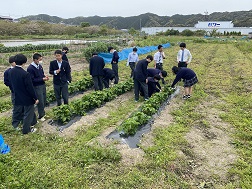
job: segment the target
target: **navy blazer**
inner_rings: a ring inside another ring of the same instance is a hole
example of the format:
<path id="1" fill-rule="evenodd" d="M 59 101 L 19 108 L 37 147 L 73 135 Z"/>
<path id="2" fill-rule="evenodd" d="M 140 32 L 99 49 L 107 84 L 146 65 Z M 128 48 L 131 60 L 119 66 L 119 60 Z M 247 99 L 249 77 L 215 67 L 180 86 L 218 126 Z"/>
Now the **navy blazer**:
<path id="1" fill-rule="evenodd" d="M 33 85 L 30 74 L 23 69 L 23 68 L 16 66 L 10 70 L 9 73 L 9 80 L 11 84 L 12 88 L 14 92 L 15 98 L 15 105 L 29 106 L 35 104 L 35 102 L 37 99 L 37 98 Z"/>
<path id="2" fill-rule="evenodd" d="M 146 81 L 148 75 L 147 71 L 147 67 L 149 63 L 146 59 L 142 59 L 144 60 L 141 60 L 138 62 L 134 71 L 134 79 L 138 80 L 142 82 Z"/>
<path id="3" fill-rule="evenodd" d="M 54 71 L 59 69 L 59 67 L 57 61 L 58 60 L 55 60 L 50 62 L 49 72 L 52 76 L 53 74 L 53 82 L 56 86 L 57 85 L 63 84 L 69 82 L 67 81 L 71 82 L 71 69 L 69 63 L 66 61 L 62 60 L 61 70 L 59 74 L 55 75 L 54 72 Z"/>
<path id="4" fill-rule="evenodd" d="M 90 63 L 89 67 L 90 75 L 94 76 L 92 77 L 97 76 L 102 76 L 103 74 L 103 69 L 105 65 L 104 59 L 102 57 L 98 56 L 95 56 L 90 59 Z"/>

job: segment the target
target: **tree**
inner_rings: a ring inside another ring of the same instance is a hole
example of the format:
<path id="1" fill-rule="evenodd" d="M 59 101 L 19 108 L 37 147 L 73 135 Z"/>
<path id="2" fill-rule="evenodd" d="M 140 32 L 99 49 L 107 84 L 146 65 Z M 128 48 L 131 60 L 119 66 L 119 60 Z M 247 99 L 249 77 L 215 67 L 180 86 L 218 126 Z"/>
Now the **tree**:
<path id="1" fill-rule="evenodd" d="M 80 26 L 83 27 L 89 27 L 90 25 L 90 23 L 88 22 L 81 22 Z"/>

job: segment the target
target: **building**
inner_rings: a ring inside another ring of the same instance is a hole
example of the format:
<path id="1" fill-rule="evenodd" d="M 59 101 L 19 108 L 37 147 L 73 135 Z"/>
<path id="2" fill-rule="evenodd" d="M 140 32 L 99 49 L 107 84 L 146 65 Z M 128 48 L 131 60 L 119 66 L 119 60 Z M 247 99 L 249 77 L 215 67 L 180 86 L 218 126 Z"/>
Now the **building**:
<path id="1" fill-rule="evenodd" d="M 13 21 L 13 18 L 12 18 L 8 16 L 1 16 L 0 14 L 0 20 Z"/>
<path id="2" fill-rule="evenodd" d="M 173 29 L 174 30 L 178 30 L 179 32 L 183 32 L 181 31 L 188 29 L 192 31 L 203 30 L 207 31 L 211 31 L 215 29 L 217 29 L 217 32 L 219 32 L 223 34 L 225 32 L 241 32 L 241 35 L 248 35 L 251 31 L 252 33 L 252 27 L 234 27 L 234 23 L 233 25 L 232 21 L 198 21 L 198 23 L 193 27 L 143 27 L 141 28 L 141 32 L 145 32 L 145 33 L 150 35 L 154 35 L 159 32 L 165 32 L 165 31 Z"/>

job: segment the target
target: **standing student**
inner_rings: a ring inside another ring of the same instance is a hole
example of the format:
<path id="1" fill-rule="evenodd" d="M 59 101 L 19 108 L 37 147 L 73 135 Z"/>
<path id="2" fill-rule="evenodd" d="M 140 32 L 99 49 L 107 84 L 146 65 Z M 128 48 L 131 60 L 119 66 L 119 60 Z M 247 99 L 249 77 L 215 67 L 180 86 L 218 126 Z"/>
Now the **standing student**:
<path id="1" fill-rule="evenodd" d="M 154 55 L 154 66 L 156 69 L 163 70 L 163 59 L 165 59 L 165 55 L 163 51 L 163 47 L 162 45 L 158 45 L 158 53 L 157 51 Z"/>
<path id="2" fill-rule="evenodd" d="M 177 57 L 178 67 L 187 67 L 187 65 L 191 62 L 192 58 L 192 56 L 189 50 L 187 49 L 186 48 L 186 44 L 184 43 L 180 43 L 180 50 L 178 52 Z"/>
<path id="3" fill-rule="evenodd" d="M 131 70 L 131 74 L 130 77 L 133 77 L 133 75 L 135 67 L 136 64 L 139 60 L 137 52 L 137 48 L 135 46 L 133 49 L 133 52 L 129 53 L 127 62 L 126 66 L 130 66 Z"/>
<path id="4" fill-rule="evenodd" d="M 41 67 L 42 61 L 42 55 L 37 53 L 36 52 L 33 56 L 33 62 L 28 66 L 27 71 L 28 72 L 30 73 L 32 81 L 36 94 L 38 98 L 39 102 L 37 106 L 38 112 L 38 119 L 42 120 L 40 121 L 45 121 L 45 117 L 44 119 L 45 114 L 45 110 L 44 110 L 46 103 L 46 88 L 45 81 L 49 81 L 49 77 L 44 74 L 44 71 L 42 65 Z"/>
<path id="5" fill-rule="evenodd" d="M 101 57 L 97 55 L 99 54 L 95 52 L 93 53 L 92 54 L 92 58 L 90 59 L 90 63 L 89 68 L 90 74 L 92 77 L 94 83 L 94 87 L 96 91 L 99 90 L 103 90 L 103 69 L 105 65 L 104 59 Z"/>
<path id="6" fill-rule="evenodd" d="M 103 68 L 103 83 L 105 88 L 109 88 L 109 80 L 111 80 L 111 81 L 115 78 L 115 74 L 113 70 L 109 68 Z"/>
<path id="7" fill-rule="evenodd" d="M 108 51 L 113 54 L 111 62 L 112 66 L 112 70 L 114 71 L 115 75 L 115 79 L 114 84 L 118 84 L 119 80 L 118 70 L 118 66 L 119 56 L 117 52 L 113 47 L 110 47 L 109 46 Z"/>
<path id="8" fill-rule="evenodd" d="M 62 50 L 62 60 L 69 62 L 68 59 L 67 54 L 69 50 L 68 47 L 63 47 Z"/>
<path id="9" fill-rule="evenodd" d="M 194 71 L 188 68 L 184 67 L 179 67 L 175 66 L 172 68 L 172 72 L 176 75 L 176 77 L 173 82 L 171 86 L 172 87 L 174 87 L 176 83 L 182 79 L 183 79 L 184 85 L 184 92 L 183 99 L 187 99 L 191 97 L 192 91 L 192 86 L 198 82 L 197 76 L 196 75 Z"/>
<path id="10" fill-rule="evenodd" d="M 62 104 L 61 100 L 61 95 L 64 101 L 64 104 L 68 104 L 69 93 L 68 90 L 68 85 L 71 81 L 71 74 L 69 62 L 62 60 L 62 54 L 61 50 L 56 50 L 54 54 L 56 59 L 50 62 L 49 73 L 54 76 L 53 77 L 54 91 L 57 102 L 58 107 L 59 106 Z"/>
<path id="11" fill-rule="evenodd" d="M 15 56 L 11 56 L 9 59 L 9 62 L 11 66 L 4 72 L 4 83 L 8 88 L 9 86 L 9 88 L 11 92 L 11 97 L 12 103 L 14 106 L 15 95 L 14 97 L 14 92 L 10 83 L 9 76 L 9 71 L 16 66 L 15 60 Z"/>
<path id="12" fill-rule="evenodd" d="M 163 84 L 165 84 L 164 77 L 168 76 L 167 75 L 167 72 L 164 70 L 161 71 L 161 70 L 153 68 L 149 68 L 147 69 L 148 75 L 148 77 L 153 77 L 158 74 L 159 76 L 160 74 L 161 79 Z"/>
<path id="13" fill-rule="evenodd" d="M 39 102 L 35 91 L 32 82 L 30 74 L 23 69 L 24 64 L 27 62 L 27 58 L 22 54 L 17 54 L 15 57 L 15 61 L 16 65 L 14 68 L 9 71 L 9 78 L 13 91 L 14 91 L 15 99 L 12 118 L 12 124 L 15 129 L 17 129 L 20 122 L 23 120 L 23 126 L 22 130 L 23 134 L 26 134 L 30 132 L 35 132 L 36 130 L 35 128 L 31 128 L 31 126 L 35 125 L 37 122 L 36 115 L 34 111 L 34 104 L 38 104 Z"/>
<path id="14" fill-rule="evenodd" d="M 148 77 L 147 69 L 148 65 L 153 59 L 152 55 L 148 55 L 145 59 L 141 60 L 138 62 L 134 71 L 134 75 L 133 77 L 134 81 L 134 85 L 135 101 L 137 102 L 139 99 L 139 93 L 141 88 L 142 88 L 145 100 L 148 100 L 148 87 L 147 83 L 148 83 L 147 77 Z"/>

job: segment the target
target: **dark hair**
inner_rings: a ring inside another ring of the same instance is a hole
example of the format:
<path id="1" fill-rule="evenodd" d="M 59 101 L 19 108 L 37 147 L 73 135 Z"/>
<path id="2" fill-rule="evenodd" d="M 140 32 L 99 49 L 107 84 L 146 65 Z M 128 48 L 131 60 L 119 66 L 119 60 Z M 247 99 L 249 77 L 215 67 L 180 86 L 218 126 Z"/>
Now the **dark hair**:
<path id="1" fill-rule="evenodd" d="M 97 55 L 99 54 L 97 52 L 93 52 L 92 55 L 92 56 Z"/>
<path id="2" fill-rule="evenodd" d="M 109 53 L 112 49 L 115 49 L 112 47 L 108 47 L 108 49 Z"/>
<path id="3" fill-rule="evenodd" d="M 161 71 L 162 77 L 166 77 L 167 76 L 167 72 L 163 70 Z"/>
<path id="4" fill-rule="evenodd" d="M 62 54 L 62 51 L 60 50 L 56 50 L 54 53 L 55 55 L 58 54 Z"/>
<path id="5" fill-rule="evenodd" d="M 186 44 L 184 43 L 180 43 L 180 45 L 178 46 L 185 48 L 186 48 Z"/>
<path id="6" fill-rule="evenodd" d="M 33 56 L 33 60 L 38 60 L 41 56 L 42 58 L 42 55 L 38 53 L 35 53 Z"/>
<path id="7" fill-rule="evenodd" d="M 63 46 L 62 51 L 64 50 L 69 51 L 68 47 L 64 47 Z"/>
<path id="8" fill-rule="evenodd" d="M 15 58 L 14 58 L 16 65 L 21 65 L 27 62 L 27 57 L 25 55 L 21 54 L 19 54 L 15 55 Z"/>
<path id="9" fill-rule="evenodd" d="M 136 46 L 135 48 L 134 46 L 133 51 L 135 51 L 136 53 L 137 49 Z"/>
<path id="10" fill-rule="evenodd" d="M 159 74 L 155 74 L 157 75 L 154 75 L 154 79 L 160 80 L 161 78 Z"/>
<path id="11" fill-rule="evenodd" d="M 14 62 L 15 62 L 15 56 L 11 56 L 10 58 L 9 56 L 9 62 L 10 64 Z"/>
<path id="12" fill-rule="evenodd" d="M 173 66 L 172 68 L 172 72 L 175 74 L 177 74 L 180 69 L 181 68 L 176 67 L 178 66 Z"/>
<path id="13" fill-rule="evenodd" d="M 151 55 L 147 55 L 146 59 L 150 59 L 152 61 L 153 60 L 153 56 Z"/>
<path id="14" fill-rule="evenodd" d="M 163 46 L 162 45 L 158 45 L 158 49 L 161 49 Z"/>

